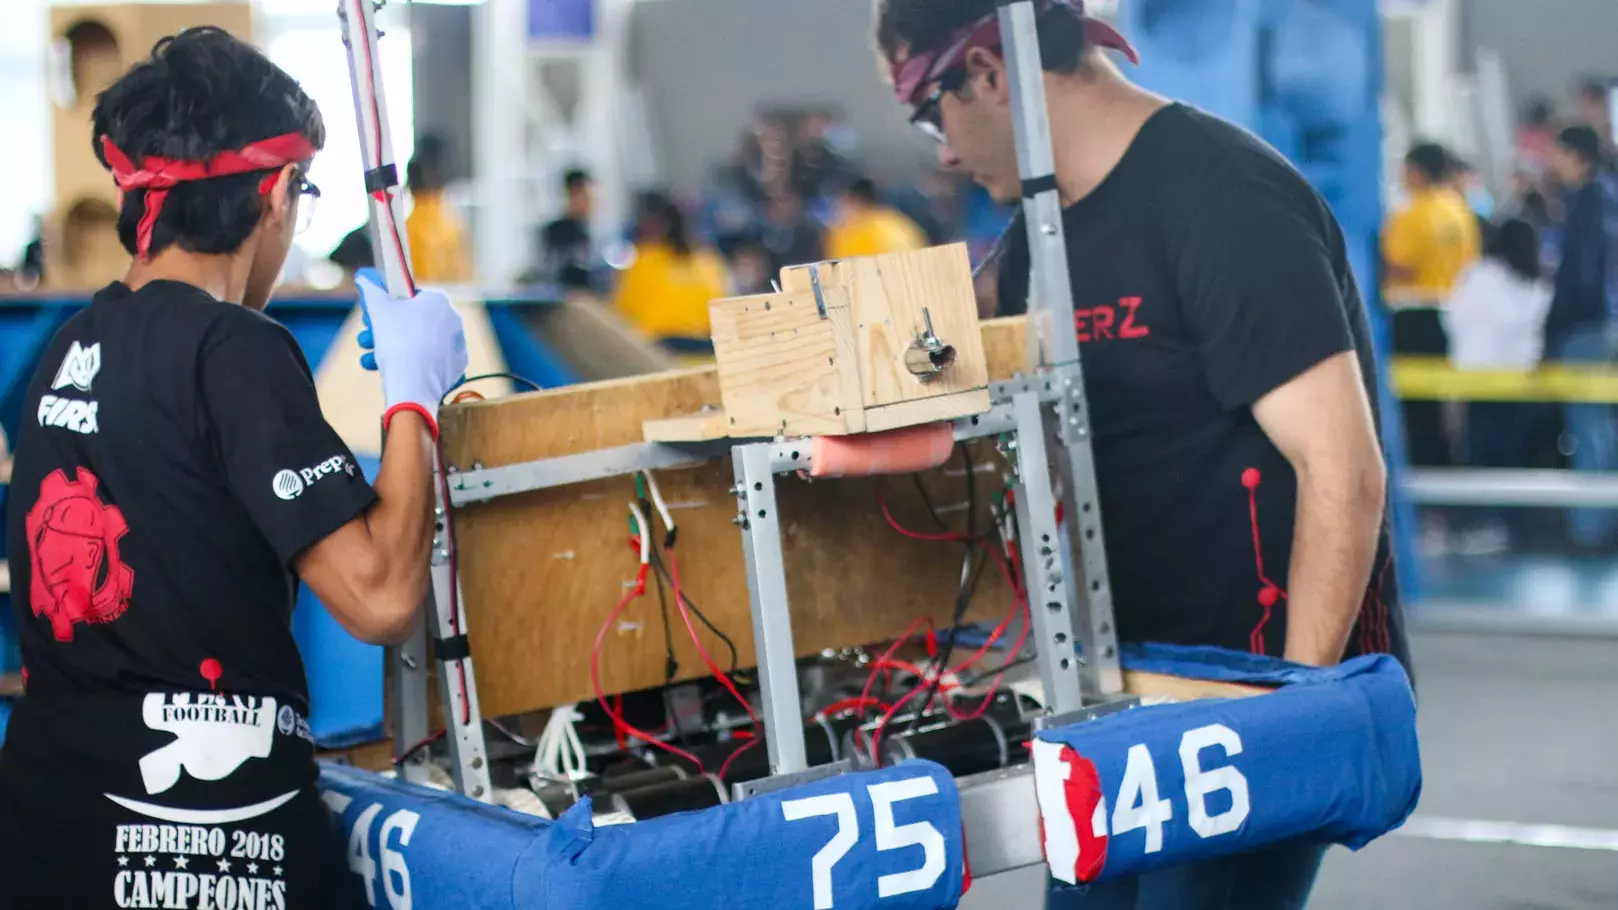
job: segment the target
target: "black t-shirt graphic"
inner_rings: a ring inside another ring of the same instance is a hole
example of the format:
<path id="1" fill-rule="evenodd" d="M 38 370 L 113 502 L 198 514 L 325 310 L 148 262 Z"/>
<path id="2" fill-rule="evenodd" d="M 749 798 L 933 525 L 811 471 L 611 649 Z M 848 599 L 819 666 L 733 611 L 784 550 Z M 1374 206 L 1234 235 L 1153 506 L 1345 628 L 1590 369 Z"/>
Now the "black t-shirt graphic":
<path id="1" fill-rule="evenodd" d="M 1170 105 L 1148 121 L 1120 163 L 1095 191 L 1063 213 L 1077 324 L 1092 420 L 1097 476 L 1119 631 L 1124 640 L 1201 643 L 1278 656 L 1284 652 L 1288 576 L 1297 494 L 1296 475 L 1253 418 L 1251 404 L 1324 360 L 1348 350 L 1356 351 L 1373 411 L 1378 401 L 1370 333 L 1362 299 L 1347 260 L 1341 231 L 1324 201 L 1281 155 L 1242 129 L 1183 105 Z M 1409 664 L 1386 520 L 1348 653 L 1389 652 Z M 1003 315 L 1025 310 L 1030 266 L 1025 228 L 1019 215 L 1002 243 L 998 291 Z"/>
<path id="2" fill-rule="evenodd" d="M 307 715 L 306 680 L 289 625 L 297 584 L 289 565 L 297 555 L 363 511 L 375 498 L 347 447 L 323 419 L 308 366 L 287 329 L 258 313 L 219 301 L 190 285 L 160 280 L 135 291 L 113 284 L 63 327 L 46 352 L 28 389 L 7 514 L 13 594 L 30 697 L 118 692 L 229 692 L 268 696 Z"/>

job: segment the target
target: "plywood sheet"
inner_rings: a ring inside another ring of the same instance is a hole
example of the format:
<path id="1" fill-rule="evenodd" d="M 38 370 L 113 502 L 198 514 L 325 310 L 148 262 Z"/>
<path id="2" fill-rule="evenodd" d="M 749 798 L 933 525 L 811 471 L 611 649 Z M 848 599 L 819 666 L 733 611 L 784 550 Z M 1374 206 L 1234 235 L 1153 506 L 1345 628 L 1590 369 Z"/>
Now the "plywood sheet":
<path id="1" fill-rule="evenodd" d="M 519 713 L 590 697 L 590 652 L 603 623 L 632 583 L 637 563 L 628 545 L 627 502 L 635 493 L 628 477 L 505 498 L 456 511 L 463 595 L 483 708 L 490 715 Z M 905 539 L 887 527 L 875 503 L 879 483 L 899 521 L 920 531 L 933 529 L 909 478 L 809 482 L 784 477 L 777 479 L 796 648 L 801 655 L 895 636 L 919 615 L 947 621 L 960 573 L 961 547 Z M 685 416 L 720 405 L 717 371 L 706 367 L 578 386 L 447 408 L 441 418 L 447 463 L 458 468 L 493 467 L 638 443 L 646 421 Z M 742 667 L 754 664 L 752 631 L 729 461 L 725 460 L 686 470 L 661 472 L 658 481 L 679 526 L 680 577 L 689 595 L 736 643 Z M 655 589 L 650 589 L 606 633 L 599 667 L 606 692 L 649 688 L 663 683 L 663 634 Z M 957 525 L 964 517 L 964 476 L 959 458 L 924 479 L 934 504 Z M 1005 584 L 992 575 L 983 579 L 972 616 L 979 619 L 1001 616 L 1012 604 Z M 1001 466 L 987 446 L 975 446 L 981 518 Z M 674 615 L 678 679 L 697 678 L 707 672 Z M 1021 344 L 987 343 L 986 350 L 1016 350 L 1016 364 L 991 365 L 991 378 L 1006 378 L 1021 365 Z M 1020 319 L 984 324 L 985 335 L 1023 333 Z M 728 663 L 728 651 L 709 635 L 704 642 L 716 659 Z"/>

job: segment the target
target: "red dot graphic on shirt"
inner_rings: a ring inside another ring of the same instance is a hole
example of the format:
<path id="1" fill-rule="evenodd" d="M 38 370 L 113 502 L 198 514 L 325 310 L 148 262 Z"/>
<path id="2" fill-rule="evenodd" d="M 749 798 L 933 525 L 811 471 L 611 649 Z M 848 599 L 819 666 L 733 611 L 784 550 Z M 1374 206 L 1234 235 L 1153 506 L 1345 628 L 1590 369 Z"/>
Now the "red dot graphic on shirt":
<path id="1" fill-rule="evenodd" d="M 222 666 L 217 659 L 211 657 L 203 660 L 199 668 L 200 675 L 209 682 L 211 690 L 216 690 L 218 681 L 222 676 Z"/>
<path id="2" fill-rule="evenodd" d="M 1261 481 L 1261 472 L 1257 469 L 1251 467 L 1243 471 L 1241 478 L 1242 485 L 1250 490 L 1256 489 L 1259 485 Z"/>
<path id="3" fill-rule="evenodd" d="M 1258 596 L 1258 601 L 1260 605 L 1266 608 L 1273 607 L 1279 599 L 1280 595 L 1279 589 L 1273 586 L 1266 586 L 1259 591 Z"/>

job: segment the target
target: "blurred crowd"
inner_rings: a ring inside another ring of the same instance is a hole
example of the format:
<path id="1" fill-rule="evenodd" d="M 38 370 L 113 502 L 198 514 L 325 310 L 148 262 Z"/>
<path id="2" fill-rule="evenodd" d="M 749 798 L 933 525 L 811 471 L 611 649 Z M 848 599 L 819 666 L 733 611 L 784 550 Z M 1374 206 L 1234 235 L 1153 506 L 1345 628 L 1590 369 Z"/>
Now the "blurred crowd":
<path id="1" fill-rule="evenodd" d="M 918 185 L 882 186 L 863 170 L 855 135 L 833 110 L 806 108 L 770 110 L 759 115 L 740 139 L 734 155 L 713 167 L 699 194 L 685 199 L 655 188 L 640 192 L 625 236 L 597 244 L 591 236 L 592 191 L 590 174 L 580 168 L 564 175 L 564 212 L 539 232 L 533 277 L 604 298 L 642 334 L 675 351 L 703 350 L 708 334 L 707 303 L 717 297 L 767 293 L 784 266 L 830 259 L 898 252 L 961 239 L 981 249 L 992 243 L 1008 217 L 971 183 L 942 173 L 931 174 Z"/>
<path id="2" fill-rule="evenodd" d="M 1406 356 L 1445 357 L 1459 371 L 1527 372 L 1551 364 L 1580 368 L 1610 367 L 1618 356 L 1618 165 L 1607 82 L 1592 79 L 1580 87 L 1570 108 L 1560 112 L 1547 100 L 1536 100 L 1526 108 L 1516 136 L 1516 157 L 1509 196 L 1497 204 L 1473 169 L 1444 146 L 1425 142 L 1410 149 L 1403 162 L 1405 201 L 1389 215 L 1383 231 L 1383 298 L 1391 312 L 1394 353 Z M 1543 404 L 1513 401 L 1452 402 L 1406 401 L 1402 406 L 1409 461 L 1417 467 L 1570 467 L 1578 471 L 1605 472 L 1618 469 L 1618 425 L 1612 405 L 1593 403 Z M 1493 512 L 1430 514 L 1424 529 L 1427 548 L 1487 552 L 1525 543 L 1521 538 L 1539 536 L 1519 515 Z M 1608 552 L 1617 541 L 1618 512 L 1577 508 L 1564 516 L 1566 537 L 1578 551 Z M 1559 540 L 1562 527 L 1543 536 Z"/>

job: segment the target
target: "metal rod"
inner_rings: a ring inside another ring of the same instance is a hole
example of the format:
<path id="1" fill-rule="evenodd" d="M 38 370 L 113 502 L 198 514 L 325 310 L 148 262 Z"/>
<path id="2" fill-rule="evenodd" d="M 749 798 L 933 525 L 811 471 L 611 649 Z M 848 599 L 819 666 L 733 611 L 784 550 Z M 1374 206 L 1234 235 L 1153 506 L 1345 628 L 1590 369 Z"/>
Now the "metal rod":
<path id="1" fill-rule="evenodd" d="M 1481 505 L 1485 506 L 1618 508 L 1618 473 L 1586 473 L 1556 470 L 1462 468 L 1458 469 L 1420 469 L 1407 471 L 1400 490 L 1416 503 L 1435 505 Z"/>
<path id="2" fill-rule="evenodd" d="M 641 443 L 498 467 L 458 471 L 449 478 L 452 505 L 460 506 L 493 500 L 504 496 L 632 474 L 642 471 L 695 466 L 722 457 L 734 444 L 734 440 L 718 440 L 710 442 L 688 443 Z"/>
<path id="3" fill-rule="evenodd" d="M 1044 688 L 1046 709 L 1055 714 L 1064 714 L 1084 707 L 1073 634 L 1076 596 L 1065 571 L 1043 430 L 1043 408 L 1033 391 L 1016 396 L 1018 481 L 1015 490 L 1019 533 L 1038 670 Z"/>
<path id="4" fill-rule="evenodd" d="M 441 483 L 434 482 L 438 520 L 431 569 L 432 591 L 431 606 L 432 628 L 438 642 L 439 681 L 453 778 L 458 792 L 487 803 L 493 798 L 473 664 L 470 654 L 445 660 L 447 648 L 463 646 L 467 635 L 464 612 L 460 610 L 461 594 L 450 541 L 452 537 Z"/>
<path id="5" fill-rule="evenodd" d="M 739 510 L 737 521 L 742 531 L 768 756 L 772 776 L 807 770 L 807 754 L 803 730 L 803 711 L 799 689 L 775 488 L 776 445 L 766 443 L 735 446 L 733 455 Z"/>
<path id="6" fill-rule="evenodd" d="M 427 650 L 425 617 L 432 610 L 429 604 L 416 616 L 410 638 L 400 646 L 388 649 L 387 656 L 392 668 L 393 708 L 393 733 L 395 756 L 399 761 L 400 772 L 408 782 L 420 784 L 428 783 L 426 752 L 420 749 L 408 756 L 403 753 L 429 738 L 430 729 L 427 690 Z"/>
<path id="7" fill-rule="evenodd" d="M 1035 5 L 1029 0 L 1002 0 L 998 15 L 1011 87 L 1014 131 L 1024 198 L 1023 203 L 1032 267 L 1028 308 L 1028 351 L 1030 368 L 1046 367 L 1061 374 L 1063 400 L 1059 407 L 1061 453 L 1054 459 L 1069 520 L 1068 559 L 1075 574 L 1072 624 L 1086 647 L 1085 690 L 1092 699 L 1122 692 L 1122 676 L 1117 661 L 1114 623 L 1083 377 L 1081 351 L 1074 325 L 1072 278 L 1066 245 L 1038 41 Z"/>

